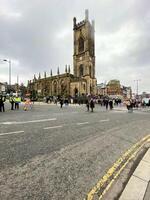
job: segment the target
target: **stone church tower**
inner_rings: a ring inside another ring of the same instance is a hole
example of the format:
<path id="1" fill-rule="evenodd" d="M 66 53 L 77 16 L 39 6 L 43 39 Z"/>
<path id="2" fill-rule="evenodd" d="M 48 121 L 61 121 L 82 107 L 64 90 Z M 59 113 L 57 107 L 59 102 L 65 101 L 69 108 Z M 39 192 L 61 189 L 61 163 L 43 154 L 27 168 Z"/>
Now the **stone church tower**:
<path id="1" fill-rule="evenodd" d="M 70 64 L 68 67 L 66 64 L 64 74 L 60 73 L 59 68 L 57 68 L 57 75 L 53 75 L 51 69 L 51 73 L 49 75 L 44 72 L 44 77 L 42 77 L 39 73 L 39 78 L 37 79 L 34 75 L 34 79 L 29 81 L 28 88 L 29 93 L 33 93 L 33 92 L 38 96 L 53 96 L 58 97 L 62 96 L 66 97 L 68 96 L 75 97 L 79 97 L 85 95 L 95 95 L 96 93 L 96 89 L 95 66 L 95 53 L 94 22 L 93 20 L 91 24 L 88 17 L 88 10 L 86 10 L 85 13 L 85 19 L 82 21 L 78 23 L 76 22 L 76 18 L 73 19 L 74 47 L 73 64 L 73 74 L 70 73 Z"/>
<path id="2" fill-rule="evenodd" d="M 77 77 L 86 79 L 87 83 L 87 92 L 88 94 L 95 93 L 96 88 L 95 69 L 95 36 L 94 38 L 95 31 L 94 24 L 94 20 L 90 23 L 88 14 L 88 10 L 85 10 L 85 20 L 82 21 L 78 23 L 76 22 L 76 18 L 73 19 L 74 40 L 74 53 L 73 58 L 74 72 L 74 76 Z"/>

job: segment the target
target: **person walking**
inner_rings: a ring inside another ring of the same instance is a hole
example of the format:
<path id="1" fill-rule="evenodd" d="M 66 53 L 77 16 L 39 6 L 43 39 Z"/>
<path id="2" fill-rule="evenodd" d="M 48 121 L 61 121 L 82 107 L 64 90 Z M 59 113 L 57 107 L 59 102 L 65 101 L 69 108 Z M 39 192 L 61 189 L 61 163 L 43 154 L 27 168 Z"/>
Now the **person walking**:
<path id="1" fill-rule="evenodd" d="M 0 95 L 0 112 L 3 112 L 1 111 L 5 112 L 5 108 L 4 103 L 6 101 L 6 97 L 2 95 Z"/>
<path id="2" fill-rule="evenodd" d="M 61 97 L 60 102 L 60 106 L 62 109 L 63 103 L 63 99 Z"/>
<path id="3" fill-rule="evenodd" d="M 108 107 L 109 101 L 106 97 L 105 101 L 105 105 L 107 111 L 108 109 Z"/>
<path id="4" fill-rule="evenodd" d="M 114 109 L 113 108 L 113 101 L 110 97 L 109 104 L 110 110 Z"/>
<path id="5" fill-rule="evenodd" d="M 19 110 L 19 105 L 21 102 L 21 98 L 17 96 L 15 98 L 15 111 L 16 109 Z"/>
<path id="6" fill-rule="evenodd" d="M 93 112 L 94 107 L 94 103 L 93 99 L 91 99 L 90 104 L 91 112 Z"/>
<path id="7" fill-rule="evenodd" d="M 86 103 L 87 111 L 89 111 L 90 103 L 89 105 L 89 100 L 87 98 Z"/>
<path id="8" fill-rule="evenodd" d="M 11 104 L 11 110 L 14 110 L 14 106 L 15 100 L 12 94 L 9 99 L 9 101 Z"/>

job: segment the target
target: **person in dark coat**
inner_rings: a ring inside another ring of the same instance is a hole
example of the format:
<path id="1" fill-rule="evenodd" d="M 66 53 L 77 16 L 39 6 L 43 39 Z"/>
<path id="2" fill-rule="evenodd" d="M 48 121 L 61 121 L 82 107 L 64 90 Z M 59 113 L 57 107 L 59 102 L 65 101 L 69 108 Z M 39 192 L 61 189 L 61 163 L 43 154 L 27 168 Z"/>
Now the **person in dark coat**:
<path id="1" fill-rule="evenodd" d="M 87 98 L 86 103 L 87 111 L 89 111 L 90 103 L 89 105 L 89 100 Z"/>
<path id="2" fill-rule="evenodd" d="M 105 105 L 107 111 L 108 109 L 108 107 L 109 101 L 106 97 L 105 101 Z"/>
<path id="3" fill-rule="evenodd" d="M 3 112 L 1 111 L 5 112 L 5 108 L 4 103 L 6 99 L 7 98 L 1 95 L 0 96 L 0 112 Z"/>
<path id="4" fill-rule="evenodd" d="M 113 100 L 111 99 L 109 101 L 109 105 L 111 111 L 113 108 Z"/>
<path id="5" fill-rule="evenodd" d="M 62 109 L 63 103 L 63 99 L 61 97 L 60 102 L 60 106 Z"/>
<path id="6" fill-rule="evenodd" d="M 93 99 L 91 99 L 90 104 L 91 112 L 93 112 L 94 107 L 94 103 Z"/>

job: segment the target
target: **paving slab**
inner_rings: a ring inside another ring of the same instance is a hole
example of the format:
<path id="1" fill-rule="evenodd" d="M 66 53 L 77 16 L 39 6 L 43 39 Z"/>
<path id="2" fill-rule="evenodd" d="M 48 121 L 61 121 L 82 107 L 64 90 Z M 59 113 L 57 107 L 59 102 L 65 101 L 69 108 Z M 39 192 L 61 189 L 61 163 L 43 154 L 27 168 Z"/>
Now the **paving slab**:
<path id="1" fill-rule="evenodd" d="M 142 160 L 138 166 L 133 174 L 134 176 L 139 177 L 139 178 L 144 180 L 148 182 L 150 179 L 150 163 Z"/>
<path id="2" fill-rule="evenodd" d="M 150 200 L 150 181 L 149 183 L 144 197 L 144 200 Z"/>
<path id="3" fill-rule="evenodd" d="M 118 199 L 121 200 L 143 200 L 145 193 L 148 183 L 148 182 L 141 179 L 137 177 L 133 176 L 132 176 L 129 181 L 122 194 L 120 198 Z"/>
<path id="4" fill-rule="evenodd" d="M 149 149 L 144 156 L 142 160 L 143 160 L 150 163 L 150 147 Z"/>

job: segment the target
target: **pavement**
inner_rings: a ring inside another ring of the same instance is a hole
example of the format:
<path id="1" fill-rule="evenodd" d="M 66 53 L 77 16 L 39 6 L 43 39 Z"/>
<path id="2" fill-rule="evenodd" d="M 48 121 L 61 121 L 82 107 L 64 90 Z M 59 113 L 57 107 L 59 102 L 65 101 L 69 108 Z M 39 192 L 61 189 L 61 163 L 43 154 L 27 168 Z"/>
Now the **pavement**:
<path id="1" fill-rule="evenodd" d="M 148 150 L 133 173 L 127 184 L 120 197 L 119 200 L 150 200 L 150 147 Z"/>

